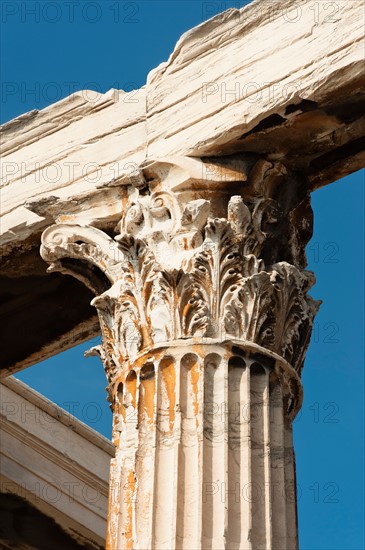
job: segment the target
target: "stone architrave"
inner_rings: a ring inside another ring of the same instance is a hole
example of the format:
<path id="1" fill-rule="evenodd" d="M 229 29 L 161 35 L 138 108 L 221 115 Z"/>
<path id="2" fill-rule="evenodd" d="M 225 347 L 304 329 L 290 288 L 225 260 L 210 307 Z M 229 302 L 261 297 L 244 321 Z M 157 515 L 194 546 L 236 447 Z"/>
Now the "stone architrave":
<path id="1" fill-rule="evenodd" d="M 56 224 L 43 232 L 41 255 L 50 265 L 49 270 L 74 275 L 95 293 L 92 303 L 98 312 L 103 343 L 88 352 L 101 356 L 108 383 L 108 396 L 113 413 L 113 439 L 117 453 L 111 464 L 107 546 L 108 550 L 137 549 L 263 549 L 297 549 L 295 462 L 292 441 L 292 422 L 302 403 L 301 371 L 318 303 L 307 294 L 314 282 L 314 275 L 306 270 L 305 247 L 312 234 L 312 214 L 307 183 L 279 162 L 270 162 L 253 155 L 239 155 L 222 158 L 193 159 L 184 157 L 161 158 L 141 165 L 140 176 L 128 184 L 115 231 L 108 234 L 92 226 Z"/>

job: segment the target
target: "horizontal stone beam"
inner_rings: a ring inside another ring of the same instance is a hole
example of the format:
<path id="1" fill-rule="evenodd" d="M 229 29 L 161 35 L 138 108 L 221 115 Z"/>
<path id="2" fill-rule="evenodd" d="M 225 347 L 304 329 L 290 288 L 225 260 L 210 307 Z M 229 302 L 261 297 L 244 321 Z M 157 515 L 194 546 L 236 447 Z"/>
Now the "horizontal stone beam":
<path id="1" fill-rule="evenodd" d="M 361 3 L 356 0 L 341 0 L 326 4 L 310 0 L 255 1 L 240 10 L 230 9 L 183 35 L 169 59 L 149 75 L 147 83 L 147 116 L 148 152 L 150 157 L 180 153 L 193 156 L 221 155 L 236 152 L 250 151 L 282 158 L 294 168 L 305 170 L 314 189 L 348 173 L 349 167 L 330 171 L 327 176 L 324 169 L 334 162 L 321 157 L 328 152 L 364 137 L 364 98 L 362 91 L 365 80 L 365 69 L 363 61 L 365 16 Z M 362 147 L 354 142 L 347 156 L 353 157 L 365 148 L 362 141 Z M 341 151 L 337 158 L 343 166 L 345 151 Z"/>
<path id="2" fill-rule="evenodd" d="M 9 377 L 0 384 L 1 395 L 0 430 L 1 434 L 0 491 L 4 501 L 6 495 L 11 496 L 15 495 L 38 510 L 38 514 L 50 528 L 55 521 L 63 533 L 68 533 L 74 540 L 91 548 L 99 549 L 104 548 L 107 511 L 108 481 L 110 459 L 114 456 L 114 449 L 111 442 L 44 397 L 17 379 Z M 10 529 L 7 534 L 16 538 L 22 535 L 22 529 L 18 525 L 17 534 Z M 47 533 L 50 537 L 56 530 L 51 528 Z M 21 524 L 22 518 L 20 513 L 18 518 Z"/>

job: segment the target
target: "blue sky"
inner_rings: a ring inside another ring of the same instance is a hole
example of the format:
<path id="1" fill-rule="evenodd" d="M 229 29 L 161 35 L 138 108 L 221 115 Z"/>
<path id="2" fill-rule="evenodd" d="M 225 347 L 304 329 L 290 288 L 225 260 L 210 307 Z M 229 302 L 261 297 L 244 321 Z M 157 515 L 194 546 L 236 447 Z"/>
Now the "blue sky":
<path id="1" fill-rule="evenodd" d="M 317 279 L 312 295 L 323 300 L 316 322 L 303 376 L 305 398 L 302 410 L 295 424 L 295 440 L 299 501 L 299 524 L 300 546 L 301 550 L 363 550 L 365 546 L 363 529 L 364 473 L 364 377 L 363 354 L 364 322 L 364 231 L 363 220 L 364 198 L 364 170 L 315 192 L 312 198 L 315 217 L 314 236 L 307 250 L 309 268 L 315 272 Z M 143 85 L 148 72 L 168 57 L 181 34 L 210 16 L 231 6 L 241 7 L 243 2 L 159 1 L 122 2 L 117 0 L 100 2 L 84 1 L 3 1 L 1 5 L 2 37 L 2 81 L 1 117 L 2 123 L 32 109 L 40 109 L 68 95 L 70 91 L 88 88 L 103 92 L 113 87 L 129 90 Z M 111 414 L 105 399 L 105 379 L 101 364 L 96 358 L 83 359 L 83 352 L 96 342 L 90 342 L 28 369 L 17 376 L 24 381 L 105 435 L 110 436 Z"/>

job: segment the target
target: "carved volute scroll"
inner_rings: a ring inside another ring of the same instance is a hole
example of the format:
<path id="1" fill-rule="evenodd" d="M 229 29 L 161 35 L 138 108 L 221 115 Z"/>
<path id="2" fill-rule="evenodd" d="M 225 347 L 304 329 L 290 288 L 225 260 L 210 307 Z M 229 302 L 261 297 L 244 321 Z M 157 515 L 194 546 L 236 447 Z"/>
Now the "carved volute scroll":
<path id="1" fill-rule="evenodd" d="M 314 282 L 314 275 L 306 270 L 305 248 L 312 232 L 312 214 L 309 197 L 298 175 L 289 174 L 283 165 L 250 157 L 218 159 L 168 159 L 145 164 L 141 170 L 143 177 L 128 185 L 124 207 L 113 237 L 96 228 L 76 225 L 53 225 L 43 232 L 41 254 L 50 268 L 75 276 L 96 294 L 91 304 L 98 310 L 103 343 L 88 352 L 101 356 L 108 382 L 108 396 L 113 412 L 113 440 L 116 446 L 116 458 L 112 462 L 107 548 L 111 550 L 134 548 L 281 548 L 291 550 L 297 546 L 295 500 L 287 501 L 295 480 L 290 425 L 302 403 L 301 373 L 315 315 L 320 304 L 307 295 Z M 241 502 L 238 510 L 232 501 L 226 508 L 218 498 L 215 504 L 204 503 L 203 490 L 229 472 L 228 486 L 248 486 L 255 478 L 265 497 L 260 504 Z M 232 408 L 247 402 L 250 420 L 230 419 L 222 428 L 205 408 L 210 397 Z M 271 478 L 285 488 L 271 498 L 266 489 Z M 253 410 L 259 406 L 262 416 L 257 424 Z M 285 522 L 274 510 L 285 510 Z M 215 437 L 222 432 L 224 449 Z M 203 466 L 207 460 L 218 466 Z"/>

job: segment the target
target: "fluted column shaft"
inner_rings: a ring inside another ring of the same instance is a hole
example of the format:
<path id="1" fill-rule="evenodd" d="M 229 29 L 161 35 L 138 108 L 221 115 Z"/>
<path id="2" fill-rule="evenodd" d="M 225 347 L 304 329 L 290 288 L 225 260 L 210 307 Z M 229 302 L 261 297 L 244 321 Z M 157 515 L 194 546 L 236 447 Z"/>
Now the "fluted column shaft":
<path id="1" fill-rule="evenodd" d="M 116 450 L 110 481 L 111 503 L 107 547 L 111 550 L 124 548 L 143 549 L 211 549 L 264 550 L 297 548 L 295 489 L 291 475 L 295 468 L 291 436 L 291 417 L 285 388 L 278 377 L 284 375 L 286 383 L 296 384 L 300 393 L 300 382 L 292 368 L 274 355 L 227 344 L 180 344 L 142 357 L 123 382 L 116 380 L 116 405 L 113 433 Z"/>

